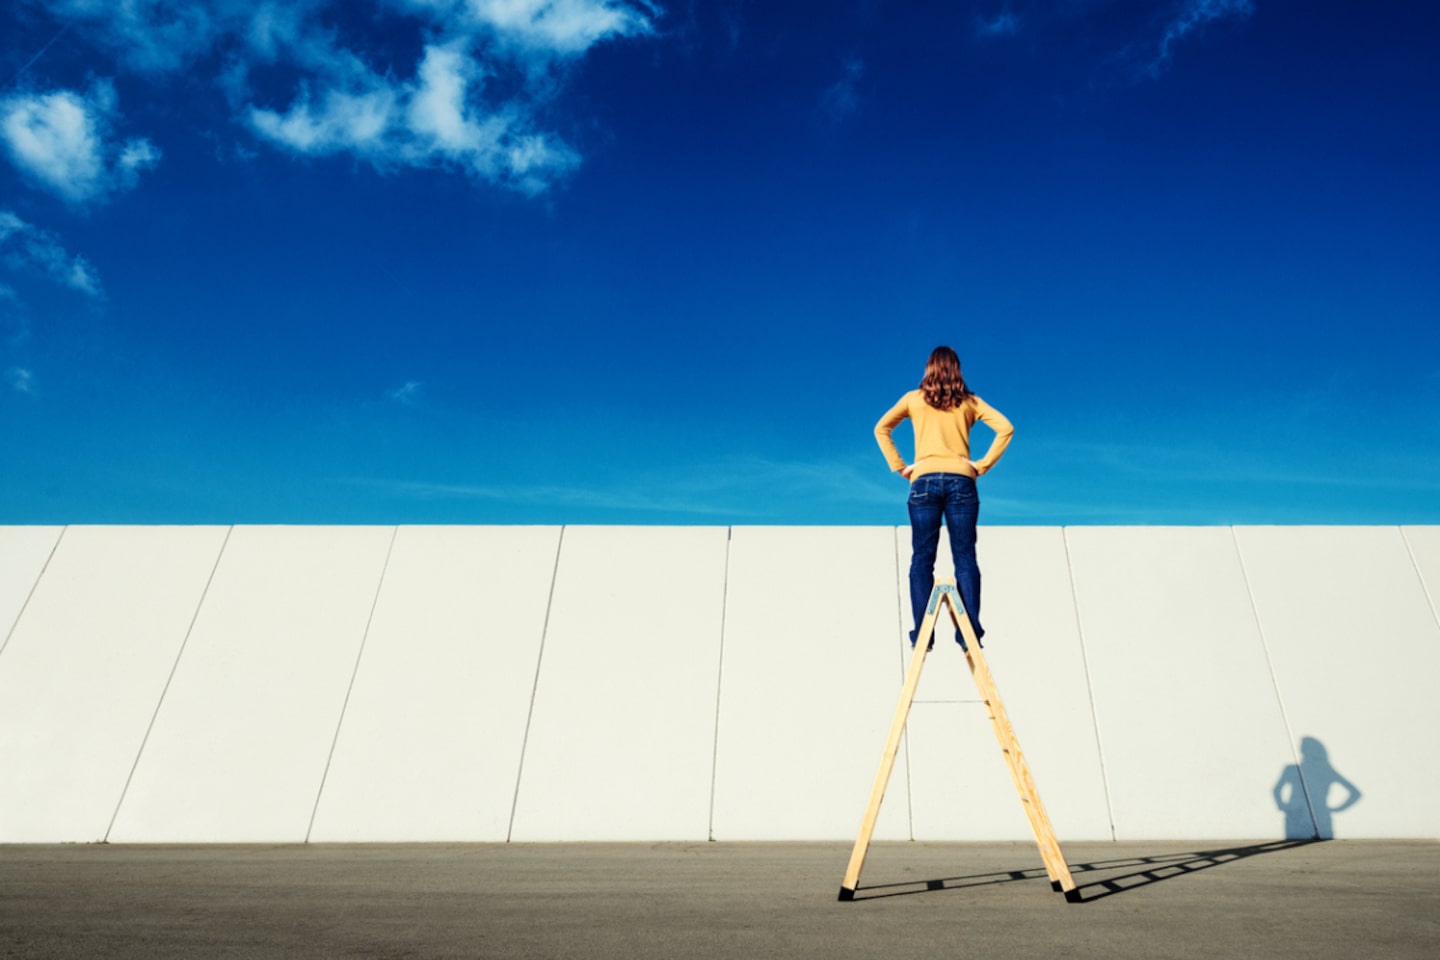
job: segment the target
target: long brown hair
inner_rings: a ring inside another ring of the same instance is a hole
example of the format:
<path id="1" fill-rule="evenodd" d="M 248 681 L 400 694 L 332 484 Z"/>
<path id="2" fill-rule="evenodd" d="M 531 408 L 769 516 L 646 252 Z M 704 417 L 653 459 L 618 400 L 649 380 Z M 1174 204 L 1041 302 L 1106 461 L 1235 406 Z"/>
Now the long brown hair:
<path id="1" fill-rule="evenodd" d="M 933 350 L 927 362 L 924 376 L 919 386 L 927 405 L 940 410 L 950 410 L 957 407 L 972 395 L 963 378 L 959 359 L 954 350 L 947 346 L 939 346 Z"/>

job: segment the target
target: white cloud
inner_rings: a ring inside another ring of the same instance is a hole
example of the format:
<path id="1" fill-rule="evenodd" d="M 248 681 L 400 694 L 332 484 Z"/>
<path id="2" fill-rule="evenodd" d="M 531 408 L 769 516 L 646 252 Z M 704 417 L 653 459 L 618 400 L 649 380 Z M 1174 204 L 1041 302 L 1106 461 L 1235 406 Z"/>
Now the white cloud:
<path id="1" fill-rule="evenodd" d="M 126 68 L 153 76 L 208 65 L 214 83 L 244 126 L 268 143 L 302 155 L 353 154 L 383 169 L 405 166 L 449 168 L 530 195 L 539 194 L 578 165 L 579 155 L 554 132 L 543 129 L 538 110 L 553 101 L 570 62 L 605 40 L 651 34 L 659 9 L 648 0 L 376 0 L 364 5 L 327 0 L 35 0 Z M 68 91 L 10 104 L 14 120 L 12 156 L 39 183 L 78 203 L 133 185 L 138 172 L 157 162 L 159 151 L 144 139 L 113 146 L 106 143 L 109 109 Z M 364 46 L 347 44 L 346 26 L 360 7 L 378 7 L 400 23 L 386 28 L 399 37 L 408 28 L 421 54 L 410 75 L 403 63 L 382 62 Z M 503 95 L 486 81 L 502 73 L 507 78 Z M 274 81 L 288 84 L 277 97 Z"/>
<path id="2" fill-rule="evenodd" d="M 32 396 L 37 393 L 36 381 L 33 372 L 29 369 L 18 367 L 11 367 L 4 372 L 7 385 L 16 392 Z"/>
<path id="3" fill-rule="evenodd" d="M 543 192 L 578 165 L 580 156 L 556 134 L 539 129 L 535 107 L 553 93 L 552 83 L 542 77 L 552 59 L 577 56 L 605 38 L 649 32 L 651 22 L 639 7 L 604 0 L 390 0 L 396 6 L 427 21 L 435 33 L 448 39 L 426 43 L 412 78 L 375 70 L 334 36 L 291 17 L 278 27 L 275 13 L 257 12 L 250 26 L 251 45 L 272 57 L 287 57 L 307 73 L 295 97 L 286 108 L 249 103 L 242 112 L 251 130 L 275 145 L 305 155 L 353 154 L 381 168 L 422 167 L 449 169 L 533 196 Z M 487 99 L 486 80 L 509 64 L 519 65 L 530 81 L 502 103 Z M 233 98 L 249 91 L 243 66 L 231 63 L 225 80 Z"/>
<path id="4" fill-rule="evenodd" d="M 466 89 L 481 79 L 480 69 L 457 44 L 445 47 L 427 46 L 407 110 L 407 126 L 417 137 L 424 138 L 435 150 L 452 155 L 462 155 L 484 150 L 488 142 L 493 142 L 500 131 L 495 124 L 487 126 L 476 122 L 472 115 L 467 115 Z"/>
<path id="5" fill-rule="evenodd" d="M 628 3 L 615 0 L 395 0 L 400 7 L 423 12 L 451 31 L 489 34 L 501 41 L 536 55 L 565 57 L 580 55 L 596 44 L 609 38 L 648 34 L 653 30 L 652 19 L 657 9 L 648 3 Z"/>
<path id="6" fill-rule="evenodd" d="M 146 138 L 133 138 L 126 141 L 121 148 L 114 170 L 116 181 L 122 189 L 133 189 L 141 171 L 154 167 L 159 161 L 162 153 Z"/>
<path id="7" fill-rule="evenodd" d="M 634 8 L 605 0 L 470 0 L 468 7 L 477 18 L 492 25 L 504 35 L 513 37 L 531 47 L 544 49 L 565 55 L 580 54 L 596 43 L 613 36 L 625 36 L 649 32 L 650 20 Z"/>
<path id="8" fill-rule="evenodd" d="M 1187 0 L 1181 12 L 1167 24 L 1157 47 L 1155 56 L 1146 69 L 1152 76 L 1157 75 L 1167 67 L 1172 59 L 1174 46 L 1188 35 L 1204 29 L 1210 22 L 1229 17 L 1247 18 L 1254 12 L 1253 0 Z"/>
<path id="9" fill-rule="evenodd" d="M 96 299 L 103 296 L 101 285 L 92 267 L 83 257 L 69 255 L 55 235 L 29 224 L 11 211 L 0 209 L 0 257 L 10 268 L 39 273 L 56 282 Z"/>
<path id="10" fill-rule="evenodd" d="M 251 108 L 250 121 L 256 131 L 272 141 L 300 153 L 321 154 L 350 151 L 380 159 L 387 151 L 383 138 L 390 127 L 395 106 L 395 94 L 387 88 L 352 93 L 331 89 L 323 94 L 318 105 L 314 104 L 308 89 L 304 89 L 290 110 L 283 114 L 269 109 Z"/>
<path id="11" fill-rule="evenodd" d="M 286 112 L 252 107 L 248 117 L 253 130 L 273 142 L 301 154 L 354 153 L 380 166 L 448 167 L 533 195 L 541 192 L 579 161 L 571 149 L 551 135 L 531 130 L 528 112 L 515 103 L 488 112 L 480 103 L 485 71 L 468 53 L 465 40 L 426 46 L 414 81 L 397 81 L 358 69 L 353 58 L 340 60 L 332 86 L 316 98 L 306 88 Z"/>
<path id="12" fill-rule="evenodd" d="M 102 144 L 88 106 L 82 98 L 69 90 L 49 94 L 9 97 L 0 103 L 0 131 L 13 163 L 67 198 L 73 200 L 85 199 L 97 190 L 103 176 Z"/>
<path id="13" fill-rule="evenodd" d="M 111 137 L 111 120 L 117 108 L 113 86 L 100 81 L 85 95 L 69 90 L 16 94 L 0 99 L 0 138 L 12 163 L 36 184 L 73 204 L 83 204 L 135 186 L 140 172 L 157 164 L 161 152 L 146 139 L 134 138 L 120 142 Z"/>

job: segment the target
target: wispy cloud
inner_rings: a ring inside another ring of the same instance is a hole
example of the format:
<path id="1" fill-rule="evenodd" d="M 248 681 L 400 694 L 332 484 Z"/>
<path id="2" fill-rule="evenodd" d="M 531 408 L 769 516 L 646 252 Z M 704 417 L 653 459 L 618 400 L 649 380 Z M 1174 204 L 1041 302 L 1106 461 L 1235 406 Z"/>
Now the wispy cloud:
<path id="1" fill-rule="evenodd" d="M 13 348 L 28 339 L 31 333 L 31 328 L 29 314 L 17 291 L 7 284 L 0 283 L 0 343 Z"/>
<path id="2" fill-rule="evenodd" d="M 1007 7 L 991 17 L 977 17 L 975 24 L 975 32 L 978 37 L 985 39 L 1014 36 L 1020 31 L 1020 19 Z"/>
<path id="3" fill-rule="evenodd" d="M 117 104 L 113 85 L 102 80 L 84 94 L 69 90 L 13 94 L 0 100 L 0 138 L 12 163 L 34 183 L 72 204 L 85 204 L 134 187 L 141 172 L 156 165 L 161 152 L 145 138 L 118 140 L 112 135 L 111 126 Z"/>
<path id="4" fill-rule="evenodd" d="M 114 56 L 128 69 L 144 73 L 160 74 L 179 70 L 210 50 L 227 25 L 238 17 L 246 5 L 235 0 L 202 0 L 198 2 L 175 2 L 171 0 L 42 0 L 41 5 L 47 8 L 57 21 L 68 24 Z"/>
<path id="5" fill-rule="evenodd" d="M 1090 476 L 1107 476 L 1128 485 L 1196 484 L 1212 489 L 1222 486 L 1237 486 L 1303 489 L 1440 491 L 1440 453 L 1421 447 L 1386 463 L 1371 463 L 1363 470 L 1339 461 L 1328 451 L 1306 451 L 1299 455 L 1270 449 L 1220 448 L 1201 443 L 1185 446 L 1166 446 L 1160 443 L 1091 441 L 1038 441 L 1037 454 L 1052 462 L 1084 463 Z M 1285 430 L 1278 417 L 1265 428 L 1271 435 L 1280 435 Z"/>
<path id="6" fill-rule="evenodd" d="M 10 367 L 5 372 L 5 381 L 8 387 L 15 392 L 32 396 L 37 395 L 37 387 L 35 377 L 31 370 L 20 367 Z"/>
<path id="7" fill-rule="evenodd" d="M 706 463 L 677 466 L 662 475 L 651 473 L 572 484 L 537 484 L 524 477 L 511 482 L 454 483 L 425 481 L 355 481 L 407 499 L 481 501 L 505 508 L 528 507 L 562 508 L 572 511 L 576 522 L 594 522 L 597 516 L 623 518 L 624 514 L 686 516 L 705 519 L 759 522 L 796 522 L 796 518 L 766 509 L 765 504 L 804 502 L 819 515 L 832 508 L 836 515 L 846 515 L 857 505 L 896 506 L 904 502 L 904 485 L 875 478 L 876 470 L 865 471 L 846 463 L 779 461 L 756 457 L 741 457 Z"/>
<path id="8" fill-rule="evenodd" d="M 419 402 L 423 385 L 421 381 L 410 380 L 398 387 L 388 389 L 385 393 L 386 399 L 404 406 L 413 406 Z"/>
<path id="9" fill-rule="evenodd" d="M 860 107 L 858 84 L 864 74 L 865 66 L 863 60 L 856 58 L 849 58 L 843 63 L 841 77 L 822 92 L 820 100 L 820 108 L 824 117 L 831 123 L 839 123 L 855 113 Z"/>
<path id="10" fill-rule="evenodd" d="M 1254 10 L 1253 0 L 1187 0 L 1178 14 L 1166 24 L 1155 50 L 1155 54 L 1144 70 L 1150 75 L 1157 76 L 1170 66 L 1176 45 L 1190 35 L 1202 32 L 1209 23 L 1222 19 L 1250 17 Z"/>
<path id="11" fill-rule="evenodd" d="M 151 75 L 169 74 L 204 62 L 221 64 L 213 81 L 244 125 L 263 141 L 296 155 L 354 155 L 383 170 L 405 167 L 445 168 L 533 196 L 543 192 L 578 166 L 579 152 L 539 122 L 540 110 L 550 107 L 563 83 L 566 65 L 606 40 L 650 34 L 660 10 L 645 0 L 374 0 L 386 15 L 408 24 L 420 54 L 411 74 L 391 61 L 371 62 L 343 34 L 349 5 L 336 0 L 249 3 L 238 0 L 133 0 L 119 5 L 92 0 L 40 0 L 58 20 L 68 22 L 125 69 Z M 152 164 L 158 155 L 138 143 L 116 152 L 116 175 Z M 255 87 L 278 88 L 290 90 L 276 100 L 256 97 Z M 258 71 L 270 71 L 269 84 L 251 83 Z M 515 77 L 521 82 L 495 83 L 496 77 Z M 64 182 L 84 182 L 72 174 Z"/>
<path id="12" fill-rule="evenodd" d="M 525 483 L 485 485 L 398 481 L 381 485 L 400 495 L 421 499 L 447 499 L 487 501 L 512 506 L 540 506 L 647 514 L 677 514 L 713 517 L 733 514 L 732 510 L 679 496 L 655 496 L 643 489 L 552 485 Z"/>
<path id="13" fill-rule="evenodd" d="M 83 257 L 69 255 L 54 234 L 31 225 L 9 210 L 0 210 L 0 259 L 11 269 L 38 273 L 57 283 L 96 299 L 102 298 L 103 293 L 98 277 L 89 263 Z"/>

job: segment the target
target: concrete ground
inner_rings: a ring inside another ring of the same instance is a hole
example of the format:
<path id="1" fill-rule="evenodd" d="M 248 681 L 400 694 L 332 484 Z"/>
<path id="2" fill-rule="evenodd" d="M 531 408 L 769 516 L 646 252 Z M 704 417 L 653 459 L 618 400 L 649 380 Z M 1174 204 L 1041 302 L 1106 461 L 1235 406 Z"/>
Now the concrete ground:
<path id="1" fill-rule="evenodd" d="M 1275 958 L 1435 958 L 1440 955 L 1440 844 L 1422 842 L 1175 842 L 1064 845 L 1083 900 L 1073 905 L 1051 890 L 1034 847 L 1026 844 L 875 844 L 853 903 L 836 902 L 849 844 L 504 844 L 225 846 L 0 846 L 0 958 L 73 958 L 577 958 L 934 957 Z"/>

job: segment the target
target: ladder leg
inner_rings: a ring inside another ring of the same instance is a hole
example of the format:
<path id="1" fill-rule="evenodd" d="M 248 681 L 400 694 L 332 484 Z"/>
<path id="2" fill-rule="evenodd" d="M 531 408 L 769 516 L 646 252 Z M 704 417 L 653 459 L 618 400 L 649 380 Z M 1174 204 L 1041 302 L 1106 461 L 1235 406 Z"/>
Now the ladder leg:
<path id="1" fill-rule="evenodd" d="M 918 633 L 914 649 L 882 756 L 880 765 L 838 896 L 839 901 L 853 900 L 894 763 L 938 615 L 940 590 L 933 591 Z"/>
<path id="2" fill-rule="evenodd" d="M 1073 900 L 1076 886 L 1018 742 L 970 619 L 964 611 L 957 609 L 952 600 L 949 613 L 968 645 L 967 661 L 979 691 L 986 704 L 993 729 L 1035 838 L 1053 888 L 1066 893 L 1067 900 Z"/>
<path id="3" fill-rule="evenodd" d="M 983 658 L 983 653 L 979 654 L 984 672 L 977 672 L 976 660 L 967 652 L 967 663 L 985 706 L 1009 773 L 1019 795 L 1024 813 L 1038 842 L 1044 834 L 1044 829 L 1037 820 L 1033 789 L 1027 788 L 1026 780 L 1017 769 L 1014 760 L 1018 753 L 1018 743 L 1014 742 L 1013 729 L 1009 727 L 1008 717 L 1004 724 L 998 724 L 992 704 L 998 701 L 998 690 L 994 690 L 993 679 Z M 963 610 L 951 604 L 949 610 L 950 618 L 972 651 L 981 648 L 973 629 L 973 624 Z M 1040 851 L 1047 873 L 1053 884 L 1059 881 L 1053 860 L 1042 841 Z"/>

